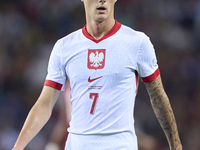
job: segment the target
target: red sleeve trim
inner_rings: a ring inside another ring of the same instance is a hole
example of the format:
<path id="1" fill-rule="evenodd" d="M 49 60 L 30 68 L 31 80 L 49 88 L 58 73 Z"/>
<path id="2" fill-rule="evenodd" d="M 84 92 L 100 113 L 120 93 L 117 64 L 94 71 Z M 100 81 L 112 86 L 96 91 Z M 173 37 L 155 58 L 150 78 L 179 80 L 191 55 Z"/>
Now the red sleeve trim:
<path id="1" fill-rule="evenodd" d="M 160 72 L 159 67 L 154 73 L 147 77 L 141 77 L 141 79 L 144 80 L 142 81 L 146 83 L 151 82 L 157 78 L 160 74 Z"/>
<path id="2" fill-rule="evenodd" d="M 58 83 L 50 80 L 45 80 L 44 86 L 48 86 L 58 90 L 61 90 L 63 85 L 63 84 Z"/>
<path id="3" fill-rule="evenodd" d="M 137 94 L 138 88 L 138 73 L 139 72 L 135 71 L 135 75 L 136 83 L 136 89 L 135 93 Z"/>

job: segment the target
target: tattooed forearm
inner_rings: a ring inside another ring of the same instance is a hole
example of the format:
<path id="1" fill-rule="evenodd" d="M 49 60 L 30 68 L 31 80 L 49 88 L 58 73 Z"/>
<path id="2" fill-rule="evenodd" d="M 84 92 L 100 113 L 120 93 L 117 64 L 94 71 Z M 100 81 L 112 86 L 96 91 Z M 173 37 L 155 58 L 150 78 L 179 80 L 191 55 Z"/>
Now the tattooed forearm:
<path id="1" fill-rule="evenodd" d="M 168 98 L 163 88 L 163 87 L 160 76 L 158 76 L 155 80 L 149 83 L 145 83 L 145 85 L 149 94 L 151 101 L 152 106 L 157 118 L 165 133 L 170 146 L 170 149 L 175 150 L 182 150 L 182 148 L 180 140 L 178 133 L 178 131 L 174 115 Z"/>

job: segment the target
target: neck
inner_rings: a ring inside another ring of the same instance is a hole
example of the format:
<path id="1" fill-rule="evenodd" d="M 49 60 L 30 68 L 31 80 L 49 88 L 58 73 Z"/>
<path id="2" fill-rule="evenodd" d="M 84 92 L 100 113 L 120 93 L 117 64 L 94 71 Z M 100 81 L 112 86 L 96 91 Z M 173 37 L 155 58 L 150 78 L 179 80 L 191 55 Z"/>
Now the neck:
<path id="1" fill-rule="evenodd" d="M 91 35 L 97 40 L 103 37 L 107 32 L 111 30 L 115 23 L 115 19 L 113 18 L 111 19 L 107 19 L 101 22 L 93 21 L 88 21 L 87 19 L 87 25 L 86 27 L 89 34 Z"/>

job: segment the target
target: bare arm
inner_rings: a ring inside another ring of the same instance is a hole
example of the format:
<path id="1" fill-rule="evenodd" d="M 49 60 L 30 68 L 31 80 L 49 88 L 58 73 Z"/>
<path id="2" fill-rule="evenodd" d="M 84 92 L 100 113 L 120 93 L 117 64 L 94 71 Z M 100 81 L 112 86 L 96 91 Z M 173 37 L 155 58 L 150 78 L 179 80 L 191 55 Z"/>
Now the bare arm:
<path id="1" fill-rule="evenodd" d="M 63 143 L 66 139 L 65 138 L 67 132 L 67 128 L 65 127 L 67 127 L 66 114 L 67 116 L 66 111 L 64 106 L 66 105 L 62 104 L 59 112 L 59 117 L 57 123 L 56 123 L 52 133 L 51 134 L 49 141 L 45 147 L 45 150 L 60 150 L 62 148 L 63 144 Z M 51 147 L 56 147 L 54 148 Z"/>
<path id="2" fill-rule="evenodd" d="M 166 136 L 171 150 L 182 150 L 182 146 L 180 140 L 176 123 L 172 108 L 171 107 L 168 97 L 165 92 L 163 87 L 160 75 L 155 80 L 149 83 L 145 83 L 148 93 L 150 97 L 152 106 L 158 120 L 165 133 Z"/>
<path id="3" fill-rule="evenodd" d="M 66 141 L 68 135 L 67 128 L 65 127 L 69 127 L 69 123 L 71 119 L 71 114 L 72 108 L 70 101 L 70 85 L 68 81 L 66 84 L 65 90 L 62 95 L 63 101 L 62 105 L 60 106 L 59 117 L 57 123 L 56 123 L 52 133 L 50 137 L 49 141 L 45 147 L 45 150 L 50 150 L 55 149 L 53 150 L 60 149 L 58 150 L 63 149 L 64 144 Z"/>
<path id="4" fill-rule="evenodd" d="M 46 123 L 49 119 L 51 115 L 53 107 L 55 104 L 56 100 L 57 100 L 60 93 L 61 92 L 50 87 L 44 86 L 44 87 L 40 96 L 35 104 L 30 111 L 25 122 L 17 140 L 12 150 L 23 150 L 26 146 L 35 136 L 42 128 Z"/>

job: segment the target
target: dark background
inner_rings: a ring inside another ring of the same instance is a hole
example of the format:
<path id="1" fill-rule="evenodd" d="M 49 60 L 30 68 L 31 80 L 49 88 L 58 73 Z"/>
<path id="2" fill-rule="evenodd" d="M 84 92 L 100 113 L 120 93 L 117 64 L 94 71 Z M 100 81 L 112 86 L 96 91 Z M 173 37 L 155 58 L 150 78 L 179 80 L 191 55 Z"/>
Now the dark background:
<path id="1" fill-rule="evenodd" d="M 85 17 L 83 5 L 80 0 L 0 0 L 0 150 L 10 150 L 14 143 L 29 111 L 37 99 L 42 89 L 46 74 L 49 55 L 56 40 L 85 25 Z M 200 84 L 200 0 L 118 0 L 115 9 L 115 16 L 118 21 L 136 30 L 145 32 L 150 38 L 155 47 L 162 78 L 165 89 L 170 99 L 175 115 L 184 150 L 200 150 L 200 91 Z M 136 127 L 156 138 L 159 142 L 159 150 L 169 149 L 167 143 L 165 136 L 153 113 L 147 93 L 141 81 L 139 91 L 136 101 L 135 113 Z M 38 150 L 42 149 L 46 143 L 56 121 L 59 109 L 59 100 L 54 109 L 53 115 L 45 127 L 27 147 L 26 150 Z"/>

